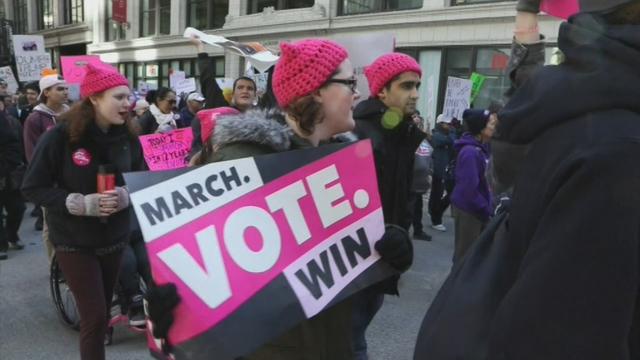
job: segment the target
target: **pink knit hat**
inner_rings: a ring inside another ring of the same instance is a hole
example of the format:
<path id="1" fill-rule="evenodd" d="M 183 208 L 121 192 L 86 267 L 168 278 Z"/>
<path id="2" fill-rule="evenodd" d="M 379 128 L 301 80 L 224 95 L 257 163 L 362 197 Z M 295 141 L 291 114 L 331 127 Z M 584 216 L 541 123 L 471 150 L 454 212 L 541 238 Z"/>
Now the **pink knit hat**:
<path id="1" fill-rule="evenodd" d="M 411 57 L 405 54 L 399 53 L 391 53 L 382 56 L 377 59 L 369 66 L 365 69 L 364 73 L 368 80 L 371 97 L 377 97 L 384 86 L 396 76 L 405 72 L 414 72 L 421 76 L 423 75 L 419 64 Z"/>
<path id="2" fill-rule="evenodd" d="M 107 64 L 103 64 L 99 67 L 92 64 L 87 64 L 87 72 L 80 86 L 80 94 L 82 98 L 86 98 L 95 94 L 97 94 L 117 86 L 129 86 L 128 80 L 113 67 Z"/>
<path id="3" fill-rule="evenodd" d="M 310 94 L 324 85 L 327 81 L 336 71 L 339 66 L 348 56 L 347 51 L 341 46 L 332 41 L 321 39 L 310 39 L 292 43 L 280 43 L 281 57 L 274 70 L 272 85 L 273 91 L 279 105 L 283 109 L 287 108 L 294 100 Z"/>

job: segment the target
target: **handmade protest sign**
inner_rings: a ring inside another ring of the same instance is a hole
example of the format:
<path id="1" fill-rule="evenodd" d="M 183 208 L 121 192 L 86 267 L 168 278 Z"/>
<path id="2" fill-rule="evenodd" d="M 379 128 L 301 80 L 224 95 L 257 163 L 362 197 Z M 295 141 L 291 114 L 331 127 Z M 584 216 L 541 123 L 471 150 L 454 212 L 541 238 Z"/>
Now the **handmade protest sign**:
<path id="1" fill-rule="evenodd" d="M 190 151 L 193 138 L 192 128 L 176 129 L 168 133 L 145 135 L 139 137 L 142 147 L 145 160 L 150 170 L 154 171 L 176 169 L 186 167 L 188 162 L 186 158 Z"/>
<path id="2" fill-rule="evenodd" d="M 28 81 L 35 81 L 40 79 L 42 70 L 46 68 L 51 68 L 51 55 L 45 52 L 43 35 L 12 35 L 16 65 L 19 80 L 23 82 Z"/>
<path id="3" fill-rule="evenodd" d="M 470 79 L 472 83 L 472 87 L 471 91 L 470 102 L 473 103 L 479 94 L 486 79 L 487 78 L 483 75 L 473 72 L 470 78 Z"/>
<path id="4" fill-rule="evenodd" d="M 470 100 L 472 88 L 472 84 L 471 80 L 464 79 L 453 77 L 448 77 L 448 79 L 444 103 L 443 114 L 447 119 L 451 119 L 455 118 L 461 121 L 463 112 L 470 107 Z"/>
<path id="5" fill-rule="evenodd" d="M 84 78 L 87 70 L 86 68 L 88 64 L 99 66 L 103 64 L 98 55 L 85 55 L 81 56 L 61 56 L 61 65 L 65 81 L 69 84 L 80 84 Z"/>
<path id="6" fill-rule="evenodd" d="M 201 167 L 168 172 L 125 174 L 133 206 L 144 236 L 154 279 L 158 284 L 175 283 L 182 300 L 174 312 L 175 323 L 168 334 L 177 359 L 210 359 L 213 353 L 217 359 L 233 359 L 250 354 L 265 343 L 280 335 L 304 319 L 312 317 L 356 292 L 395 273 L 378 255 L 374 247 L 385 231 L 370 142 L 364 141 L 352 144 L 327 145 L 317 148 L 209 164 Z"/>
<path id="7" fill-rule="evenodd" d="M 19 87 L 18 83 L 14 75 L 12 68 L 9 66 L 3 66 L 5 67 L 0 67 L 0 78 L 4 79 L 7 83 L 8 87 L 7 88 L 8 93 L 12 94 L 16 94 L 15 93 Z"/>
<path id="8" fill-rule="evenodd" d="M 194 36 L 198 38 L 202 41 L 211 45 L 221 47 L 247 59 L 259 72 L 264 72 L 270 67 L 276 64 L 279 58 L 258 42 L 242 43 L 233 41 L 221 36 L 205 34 L 197 29 L 190 27 L 185 29 L 183 36 L 187 38 Z"/>

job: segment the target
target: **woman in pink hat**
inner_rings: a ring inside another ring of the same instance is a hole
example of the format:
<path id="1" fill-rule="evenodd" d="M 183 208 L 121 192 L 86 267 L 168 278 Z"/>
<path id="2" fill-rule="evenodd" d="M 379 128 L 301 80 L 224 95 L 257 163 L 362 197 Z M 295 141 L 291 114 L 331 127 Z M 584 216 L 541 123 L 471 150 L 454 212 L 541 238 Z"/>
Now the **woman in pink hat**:
<path id="1" fill-rule="evenodd" d="M 60 118 L 61 122 L 43 135 L 36 148 L 25 177 L 22 189 L 26 197 L 32 202 L 46 209 L 50 238 L 55 247 L 57 260 L 76 301 L 80 316 L 80 359 L 100 360 L 105 358 L 104 341 L 108 323 L 107 313 L 118 274 L 122 252 L 128 242 L 130 231 L 129 197 L 124 185 L 123 173 L 143 169 L 144 161 L 137 137 L 128 118 L 130 92 L 127 79 L 110 66 L 95 67 L 89 64 L 86 76 L 81 85 L 82 101 L 77 103 Z M 97 183 L 98 173 L 108 173 L 112 175 L 107 191 L 100 192 Z"/>
<path id="2" fill-rule="evenodd" d="M 216 118 L 211 137 L 204 142 L 206 150 L 199 154 L 193 162 L 201 164 L 318 146 L 323 142 L 329 141 L 336 135 L 352 130 L 355 125 L 352 110 L 358 95 L 353 67 L 344 48 L 329 40 L 311 39 L 293 43 L 281 43 L 281 58 L 273 73 L 273 91 L 283 113 L 278 113 L 252 110 L 242 114 L 219 114 Z M 353 360 L 351 344 L 351 300 L 347 299 L 303 322 L 255 351 L 245 355 L 241 359 L 318 360 Z M 179 301 L 175 286 L 169 284 L 151 289 L 148 294 L 150 319 L 154 322 L 154 335 L 158 338 L 166 338 L 173 319 L 172 310 Z"/>

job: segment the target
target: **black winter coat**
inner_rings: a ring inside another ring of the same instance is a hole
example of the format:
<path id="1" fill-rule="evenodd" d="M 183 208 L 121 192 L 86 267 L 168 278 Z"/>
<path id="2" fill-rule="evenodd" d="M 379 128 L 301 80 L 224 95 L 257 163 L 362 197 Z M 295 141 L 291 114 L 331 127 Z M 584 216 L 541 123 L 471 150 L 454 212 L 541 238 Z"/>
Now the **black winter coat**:
<path id="1" fill-rule="evenodd" d="M 499 306 L 491 330 L 488 359 L 547 360 L 564 360 L 639 359 L 640 293 L 640 163 L 637 158 L 640 153 L 640 36 L 640 26 L 612 27 L 594 23 L 591 15 L 580 15 L 561 25 L 558 45 L 567 57 L 563 65 L 543 68 L 518 90 L 500 116 L 499 131 L 503 139 L 515 144 L 529 144 L 530 148 L 519 171 L 515 186 L 507 237 L 515 248 L 510 257 L 513 267 L 503 270 L 511 273 L 514 282 Z"/>
<path id="2" fill-rule="evenodd" d="M 412 181 L 415 152 L 422 141 L 426 138 L 426 134 L 417 127 L 410 119 L 406 118 L 394 129 L 386 129 L 381 126 L 381 118 L 388 109 L 379 99 L 368 99 L 358 104 L 354 112 L 356 123 L 355 133 L 359 139 L 371 139 L 374 153 L 374 158 L 385 222 L 389 224 L 393 224 L 408 229 L 411 221 L 409 214 L 408 200 Z"/>
<path id="3" fill-rule="evenodd" d="M 51 241 L 54 245 L 85 249 L 100 249 L 110 247 L 128 241 L 130 230 L 130 221 L 129 208 L 108 217 L 106 222 L 101 222 L 99 218 L 70 215 L 66 207 L 66 198 L 71 193 L 91 194 L 97 192 L 97 175 L 99 165 L 108 164 L 114 165 L 116 169 L 116 186 L 124 186 L 123 172 L 144 170 L 144 160 L 139 141 L 128 134 L 126 126 L 113 126 L 106 135 L 93 124 L 89 126 L 81 142 L 77 144 L 70 143 L 66 124 L 60 124 L 43 135 L 37 145 L 34 156 L 27 170 L 22 188 L 24 194 L 28 200 L 47 209 L 47 224 L 49 228 Z"/>
<path id="4" fill-rule="evenodd" d="M 10 174 L 23 163 L 23 154 L 21 142 L 18 134 L 14 131 L 15 129 L 11 126 L 9 116 L 0 111 L 0 190 L 11 189 Z"/>

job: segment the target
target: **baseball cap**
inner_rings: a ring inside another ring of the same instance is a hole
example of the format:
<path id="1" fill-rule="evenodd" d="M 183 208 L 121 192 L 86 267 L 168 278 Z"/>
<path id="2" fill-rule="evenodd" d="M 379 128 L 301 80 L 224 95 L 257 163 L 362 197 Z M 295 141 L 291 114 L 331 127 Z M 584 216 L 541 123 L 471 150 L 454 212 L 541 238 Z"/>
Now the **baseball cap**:
<path id="1" fill-rule="evenodd" d="M 58 85 L 65 84 L 67 83 L 64 80 L 58 76 L 57 72 L 52 70 L 46 69 L 43 72 L 43 77 L 39 81 L 40 95 L 39 93 L 38 99 L 42 101 L 42 97 L 45 90 Z"/>
<path id="2" fill-rule="evenodd" d="M 443 123 L 450 124 L 452 119 L 447 117 L 446 118 L 444 114 L 441 114 L 437 116 L 436 120 L 436 124 L 441 123 Z"/>
<path id="3" fill-rule="evenodd" d="M 205 99 L 201 94 L 197 92 L 193 92 L 187 97 L 187 101 L 196 101 L 201 102 L 205 101 Z"/>

